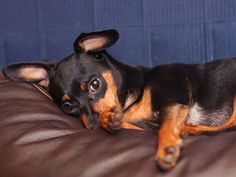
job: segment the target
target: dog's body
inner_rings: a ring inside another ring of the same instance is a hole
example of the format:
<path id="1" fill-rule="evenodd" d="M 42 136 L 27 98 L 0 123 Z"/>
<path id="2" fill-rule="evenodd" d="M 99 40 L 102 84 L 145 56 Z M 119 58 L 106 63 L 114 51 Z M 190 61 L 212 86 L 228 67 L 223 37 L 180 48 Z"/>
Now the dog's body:
<path id="1" fill-rule="evenodd" d="M 235 101 L 234 96 L 236 92 L 236 77 L 233 76 L 236 69 L 236 59 L 220 60 L 211 62 L 204 64 L 176 64 L 162 65 L 152 68 L 130 66 L 119 62 L 110 56 L 104 49 L 115 43 L 118 38 L 118 33 L 114 30 L 109 30 L 105 31 L 79 35 L 74 44 L 75 49 L 75 53 L 56 64 L 48 62 L 31 63 L 17 64 L 8 66 L 4 71 L 5 75 L 13 80 L 33 82 L 37 82 L 48 89 L 55 102 L 67 113 L 76 115 L 81 117 L 86 127 L 91 128 L 96 122 L 95 116 L 102 127 L 112 132 L 117 131 L 120 127 L 137 128 L 132 124 L 147 125 L 143 122 L 157 122 L 161 125 L 158 134 L 158 148 L 156 156 L 159 165 L 164 169 L 169 169 L 175 166 L 180 153 L 180 148 L 182 141 L 182 136 L 186 134 L 198 134 L 204 132 L 213 132 L 220 131 L 233 126 L 236 124 Z"/>
<path id="2" fill-rule="evenodd" d="M 168 105 L 178 103 L 186 106 L 190 109 L 187 118 L 187 123 L 194 126 L 199 125 L 212 126 L 216 126 L 224 124 L 232 114 L 233 101 L 236 90 L 236 78 L 234 78 L 234 73 L 236 70 L 236 57 L 235 59 L 219 60 L 204 64 L 196 64 L 192 65 L 184 64 L 177 64 L 161 65 L 150 69 L 145 78 L 146 83 L 144 87 L 151 88 L 152 97 L 151 95 L 152 108 L 154 112 L 159 112 Z"/>

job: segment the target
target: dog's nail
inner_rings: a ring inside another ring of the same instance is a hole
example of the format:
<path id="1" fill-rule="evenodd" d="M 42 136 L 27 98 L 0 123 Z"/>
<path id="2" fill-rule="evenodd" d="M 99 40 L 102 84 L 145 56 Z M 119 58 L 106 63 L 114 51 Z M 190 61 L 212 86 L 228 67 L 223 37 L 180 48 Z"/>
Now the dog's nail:
<path id="1" fill-rule="evenodd" d="M 120 115 L 122 114 L 116 114 L 115 117 L 116 119 L 120 120 L 122 116 Z"/>
<path id="2" fill-rule="evenodd" d="M 105 128 L 107 132 L 108 131 L 110 133 L 114 133 L 114 131 L 108 128 Z"/>
<path id="3" fill-rule="evenodd" d="M 118 108 L 116 107 L 112 107 L 111 111 L 114 112 L 118 112 Z"/>
<path id="4" fill-rule="evenodd" d="M 119 127 L 121 124 L 121 122 L 119 121 L 115 121 L 113 124 L 114 127 Z"/>
<path id="5" fill-rule="evenodd" d="M 165 150 L 165 152 L 169 154 L 173 154 L 176 153 L 176 148 L 172 146 L 168 147 L 166 147 Z"/>
<path id="6" fill-rule="evenodd" d="M 113 128 L 109 128 L 110 132 L 114 134 L 117 134 L 119 132 L 120 128 L 121 127 L 111 127 Z"/>
<path id="7" fill-rule="evenodd" d="M 112 128 L 112 131 L 115 133 L 119 132 L 120 128 L 118 127 L 116 128 Z"/>
<path id="8" fill-rule="evenodd" d="M 116 120 L 115 115 L 110 115 L 109 118 L 109 122 L 114 122 Z"/>
<path id="9" fill-rule="evenodd" d="M 166 155 L 163 159 L 164 162 L 168 164 L 169 164 L 173 163 L 174 159 L 174 156 L 172 155 Z"/>
<path id="10" fill-rule="evenodd" d="M 182 134 L 183 139 L 184 138 L 186 138 L 190 135 L 186 132 Z"/>

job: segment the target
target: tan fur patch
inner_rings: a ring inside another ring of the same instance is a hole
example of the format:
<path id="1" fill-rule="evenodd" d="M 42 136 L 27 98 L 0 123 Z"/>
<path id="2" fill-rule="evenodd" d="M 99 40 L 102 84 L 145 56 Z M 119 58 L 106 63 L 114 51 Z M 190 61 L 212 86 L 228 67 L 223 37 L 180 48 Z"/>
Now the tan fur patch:
<path id="1" fill-rule="evenodd" d="M 64 95 L 62 98 L 62 99 L 64 102 L 67 101 L 71 100 L 69 96 L 68 95 Z"/>
<path id="2" fill-rule="evenodd" d="M 151 101 L 152 103 L 151 96 L 151 90 L 150 88 L 146 88 L 144 91 L 143 95 L 141 99 L 141 101 L 136 104 L 135 104 L 128 109 L 123 115 L 123 120 L 124 122 L 128 122 L 132 123 L 140 121 L 144 119 L 150 119 L 154 117 L 154 115 L 152 111 L 152 106 Z"/>
<path id="3" fill-rule="evenodd" d="M 85 91 L 87 86 L 85 82 L 82 82 L 80 85 L 81 90 Z"/>
<path id="4" fill-rule="evenodd" d="M 134 125 L 126 122 L 122 122 L 121 124 L 121 128 L 128 129 L 142 130 L 144 130 L 144 129 Z"/>
<path id="5" fill-rule="evenodd" d="M 104 98 L 101 99 L 97 102 L 92 105 L 93 110 L 98 113 L 100 113 L 106 111 L 111 111 L 112 108 L 116 107 L 118 110 L 118 112 L 121 112 L 122 109 L 120 104 L 119 101 L 117 94 L 117 87 L 112 76 L 112 73 L 109 71 L 107 71 L 101 74 L 107 83 L 107 89 Z"/>

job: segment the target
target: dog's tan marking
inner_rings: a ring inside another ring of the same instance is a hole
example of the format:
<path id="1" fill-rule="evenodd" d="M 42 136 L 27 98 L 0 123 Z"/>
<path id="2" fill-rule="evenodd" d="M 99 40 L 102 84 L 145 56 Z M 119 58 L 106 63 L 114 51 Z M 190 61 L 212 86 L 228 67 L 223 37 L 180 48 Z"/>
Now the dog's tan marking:
<path id="1" fill-rule="evenodd" d="M 81 119 L 86 129 L 91 129 L 91 126 L 86 115 L 85 114 L 81 114 Z"/>
<path id="2" fill-rule="evenodd" d="M 92 109 L 99 114 L 98 118 L 101 126 L 106 129 L 110 131 L 110 122 L 109 120 L 111 115 L 120 114 L 122 117 L 122 110 L 117 94 L 117 87 L 112 76 L 112 75 L 111 71 L 105 71 L 105 72 L 101 74 L 107 83 L 107 89 L 104 97 L 99 100 L 95 103 L 92 104 Z"/>
<path id="3" fill-rule="evenodd" d="M 128 122 L 132 123 L 140 121 L 144 119 L 152 119 L 154 116 L 154 114 L 152 110 L 152 106 L 151 101 L 152 103 L 151 96 L 151 90 L 150 88 L 146 88 L 144 91 L 143 95 L 140 101 L 140 102 L 137 103 L 133 105 L 126 111 L 125 111 L 123 115 L 123 119 L 122 119 L 124 122 Z"/>
<path id="4" fill-rule="evenodd" d="M 100 113 L 104 112 L 105 111 L 111 111 L 112 108 L 116 107 L 118 110 L 118 112 L 121 112 L 122 109 L 121 108 L 117 94 L 117 87 L 115 83 L 111 72 L 109 71 L 105 71 L 102 75 L 105 80 L 107 83 L 107 89 L 104 98 L 102 98 L 97 102 L 92 104 L 92 107 L 95 112 Z"/>
<path id="5" fill-rule="evenodd" d="M 62 98 L 62 100 L 63 102 L 68 101 L 72 100 L 71 99 L 66 93 Z"/>
<path id="6" fill-rule="evenodd" d="M 121 128 L 128 129 L 142 130 L 143 132 L 144 129 L 139 127 L 127 122 L 122 122 L 121 124 Z"/>
<path id="7" fill-rule="evenodd" d="M 84 82 L 83 81 L 80 85 L 81 90 L 85 91 L 87 87 L 86 83 Z"/>

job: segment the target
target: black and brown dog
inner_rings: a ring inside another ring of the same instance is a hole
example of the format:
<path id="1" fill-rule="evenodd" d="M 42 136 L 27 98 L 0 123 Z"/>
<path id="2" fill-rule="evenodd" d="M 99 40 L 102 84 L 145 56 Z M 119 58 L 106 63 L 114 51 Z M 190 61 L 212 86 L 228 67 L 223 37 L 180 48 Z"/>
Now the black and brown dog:
<path id="1" fill-rule="evenodd" d="M 119 36 L 116 30 L 108 30 L 104 31 L 89 33 L 83 33 L 75 40 L 74 45 L 75 53 L 69 56 L 58 63 L 54 63 L 46 61 L 42 62 L 14 64 L 5 68 L 4 72 L 7 77 L 13 80 L 19 81 L 36 82 L 47 89 L 56 103 L 67 113 L 81 117 L 86 127 L 91 128 L 95 123 L 96 118 L 101 126 L 107 130 L 113 132 L 123 127 L 137 128 L 132 124 L 139 124 L 143 122 L 156 121 L 161 125 L 157 135 L 158 147 L 156 154 L 156 159 L 161 168 L 165 169 L 169 169 L 175 166 L 180 154 L 180 150 L 183 135 L 188 134 L 198 134 L 204 132 L 214 132 L 223 130 L 232 127 L 236 124 L 236 114 L 235 110 L 236 102 L 235 96 L 236 90 L 236 59 L 219 60 L 210 62 L 205 64 L 174 64 L 162 65 L 151 68 L 140 67 L 136 67 L 124 64 L 116 60 L 105 51 L 106 48 L 114 44 L 117 40 Z"/>

